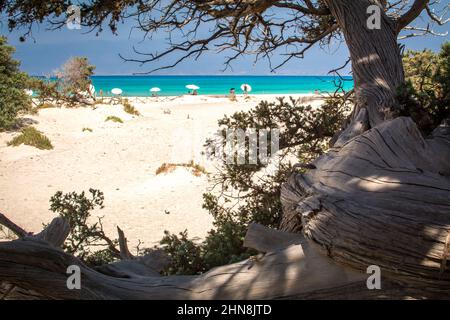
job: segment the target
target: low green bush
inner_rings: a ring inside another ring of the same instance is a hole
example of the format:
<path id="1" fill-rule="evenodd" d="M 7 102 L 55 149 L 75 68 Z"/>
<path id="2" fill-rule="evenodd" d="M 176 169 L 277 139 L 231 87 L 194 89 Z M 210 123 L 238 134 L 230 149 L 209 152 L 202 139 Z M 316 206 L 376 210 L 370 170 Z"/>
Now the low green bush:
<path id="1" fill-rule="evenodd" d="M 116 116 L 108 116 L 105 120 L 105 122 L 111 121 L 114 122 L 119 123 L 123 123 L 123 120 L 120 118 Z"/>
<path id="2" fill-rule="evenodd" d="M 125 99 L 123 102 L 123 107 L 124 111 L 132 115 L 139 116 L 140 116 L 140 114 L 138 110 L 132 105 L 131 104 L 128 100 L 129 99 Z"/>
<path id="3" fill-rule="evenodd" d="M 415 51 L 409 50 L 404 54 L 403 61 L 405 71 L 406 83 L 398 89 L 397 96 L 401 109 L 401 115 L 405 116 L 409 116 L 414 120 L 425 135 L 429 133 L 446 119 L 450 118 L 450 41 L 443 44 L 439 53 L 432 52 L 431 50 Z"/>
<path id="4" fill-rule="evenodd" d="M 6 144 L 9 146 L 18 146 L 23 144 L 35 147 L 42 150 L 49 150 L 54 148 L 49 138 L 44 135 L 39 131 L 33 127 L 27 127 L 21 130 L 21 134 L 15 137 L 9 142 Z"/>

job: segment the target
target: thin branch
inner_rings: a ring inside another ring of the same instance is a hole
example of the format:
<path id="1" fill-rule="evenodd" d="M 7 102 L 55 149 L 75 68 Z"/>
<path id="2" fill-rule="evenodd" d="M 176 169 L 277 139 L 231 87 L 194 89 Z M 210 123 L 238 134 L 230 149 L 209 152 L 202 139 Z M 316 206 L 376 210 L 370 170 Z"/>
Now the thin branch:
<path id="1" fill-rule="evenodd" d="M 447 14 L 450 7 L 450 5 L 447 5 L 445 11 L 440 17 L 435 14 L 431 9 L 429 5 L 427 5 L 425 9 L 426 9 L 427 14 L 430 18 L 431 20 L 435 22 L 439 25 L 442 26 L 450 21 L 450 18 L 445 19 L 445 15 Z"/>
<path id="2" fill-rule="evenodd" d="M 31 234 L 22 228 L 13 222 L 4 215 L 5 214 L 0 213 L 0 225 L 2 225 L 9 229 L 10 230 L 16 235 L 20 238 L 26 237 L 27 236 Z"/>
<path id="3" fill-rule="evenodd" d="M 403 30 L 411 31 L 411 33 L 405 35 L 399 36 L 398 35 L 398 40 L 403 40 L 409 38 L 423 36 L 430 35 L 435 36 L 439 36 L 444 37 L 448 35 L 448 32 L 442 33 L 435 32 L 435 31 L 431 29 L 430 25 L 426 25 L 428 26 L 425 28 L 421 27 L 409 26 L 405 27 Z M 416 31 L 418 32 L 413 32 Z"/>
<path id="4" fill-rule="evenodd" d="M 397 24 L 397 34 L 405 27 L 419 16 L 420 14 L 426 7 L 429 2 L 429 0 L 415 0 L 410 9 L 406 11 L 403 15 L 398 18 L 396 22 Z"/>

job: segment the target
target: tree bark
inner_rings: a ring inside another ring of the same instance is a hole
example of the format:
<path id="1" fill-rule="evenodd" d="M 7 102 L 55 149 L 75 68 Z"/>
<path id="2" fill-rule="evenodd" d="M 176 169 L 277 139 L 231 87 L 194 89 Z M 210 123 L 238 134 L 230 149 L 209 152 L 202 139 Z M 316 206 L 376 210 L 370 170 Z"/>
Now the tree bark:
<path id="1" fill-rule="evenodd" d="M 443 297 L 450 291 L 450 275 L 448 258 L 450 230 L 450 130 L 444 126 L 438 127 L 429 139 L 424 139 L 416 126 L 410 118 L 395 118 L 399 112 L 396 97 L 396 89 L 405 81 L 399 47 L 396 40 L 399 24 L 406 24 L 419 14 L 424 5 L 424 1 L 417 1 L 408 13 L 397 22 L 382 14 L 380 29 L 369 30 L 366 25 L 368 16 L 365 9 L 376 2 L 368 0 L 325 0 L 343 32 L 351 57 L 355 87 L 356 103 L 350 124 L 340 135 L 331 150 L 314 162 L 315 169 L 303 174 L 294 174 L 282 189 L 282 200 L 284 211 L 282 230 L 301 233 L 321 247 L 324 253 L 340 264 L 362 271 L 370 265 L 378 265 L 387 278 L 423 287 L 427 287 Z"/>
<path id="2" fill-rule="evenodd" d="M 266 253 L 261 256 L 230 265 L 216 268 L 200 276 L 182 276 L 160 277 L 133 265 L 136 260 L 125 260 L 117 271 L 117 265 L 101 273 L 86 266 L 80 261 L 57 248 L 35 238 L 26 238 L 22 240 L 0 243 L 0 295 L 7 299 L 25 298 L 66 299 L 270 299 L 309 298 L 320 299 L 408 297 L 422 297 L 426 291 L 384 279 L 382 290 L 369 290 L 366 284 L 367 274 L 357 272 L 337 264 L 316 249 L 315 245 L 298 234 L 289 234 L 257 225 L 251 225 L 246 238 L 246 244 Z M 81 290 L 68 290 L 66 283 L 68 277 L 66 273 L 67 267 L 75 264 L 81 268 Z M 425 296 L 434 297 L 434 292 L 429 292 Z"/>
<path id="3" fill-rule="evenodd" d="M 398 108 L 398 104 L 396 100 L 396 90 L 404 81 L 404 75 L 400 49 L 397 42 L 397 36 L 396 23 L 384 14 L 382 8 L 380 8 L 381 15 L 380 28 L 371 30 L 367 26 L 368 15 L 367 10 L 368 6 L 379 3 L 374 0 L 325 0 L 343 33 L 351 57 L 356 101 L 354 117 L 358 116 L 362 107 L 367 110 L 369 123 L 372 128 L 385 120 L 393 118 Z"/>
<path id="4" fill-rule="evenodd" d="M 450 291 L 450 265 L 447 258 L 450 227 L 450 164 L 438 155 L 450 155 L 450 135 L 448 131 L 438 129 L 430 139 L 423 139 L 416 125 L 410 118 L 401 117 L 383 123 L 346 143 L 341 147 L 332 149 L 314 162 L 316 168 L 304 174 L 295 175 L 283 186 L 282 199 L 284 210 L 282 229 L 293 232 L 302 232 L 306 237 L 319 245 L 324 253 L 340 263 L 362 271 L 370 265 L 378 265 L 386 276 L 406 283 L 427 287 L 443 294 Z"/>
<path id="5" fill-rule="evenodd" d="M 355 86 L 356 104 L 351 123 L 340 135 L 332 149 L 313 163 L 316 169 L 310 170 L 305 174 L 294 174 L 282 189 L 282 200 L 284 211 L 282 229 L 286 231 L 301 232 L 309 239 L 318 244 L 324 253 L 340 264 L 362 271 L 370 265 L 377 265 L 388 278 L 429 289 L 444 297 L 450 290 L 450 274 L 448 258 L 450 233 L 450 131 L 447 125 L 442 125 L 427 139 L 423 138 L 415 123 L 409 118 L 395 118 L 397 114 L 396 89 L 405 81 L 399 47 L 397 43 L 398 23 L 405 24 L 420 12 L 424 2 L 420 0 L 400 22 L 391 20 L 383 14 L 380 29 L 369 30 L 366 25 L 366 8 L 375 2 L 367 0 L 325 0 L 343 32 L 350 51 Z"/>

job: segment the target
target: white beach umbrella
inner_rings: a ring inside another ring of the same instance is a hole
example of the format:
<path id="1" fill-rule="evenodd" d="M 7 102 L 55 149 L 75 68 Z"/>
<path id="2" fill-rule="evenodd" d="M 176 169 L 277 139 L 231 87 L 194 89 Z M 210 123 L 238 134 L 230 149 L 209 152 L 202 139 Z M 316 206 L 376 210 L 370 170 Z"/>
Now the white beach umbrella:
<path id="1" fill-rule="evenodd" d="M 160 92 L 161 90 L 161 89 L 157 87 L 154 87 L 150 89 L 150 92 Z"/>
<path id="2" fill-rule="evenodd" d="M 26 88 L 25 92 L 28 96 L 32 96 L 34 94 L 33 90 L 27 89 Z"/>
<path id="3" fill-rule="evenodd" d="M 190 90 L 198 90 L 201 88 L 193 84 L 189 84 L 191 85 L 186 85 L 186 88 Z"/>
<path id="4" fill-rule="evenodd" d="M 248 84 L 242 84 L 240 88 L 241 88 L 241 90 L 245 92 L 246 90 L 246 92 L 250 92 L 252 91 L 252 87 Z"/>
<path id="5" fill-rule="evenodd" d="M 117 95 L 121 95 L 123 93 L 122 89 L 118 88 L 113 88 L 111 91 L 112 94 Z"/>

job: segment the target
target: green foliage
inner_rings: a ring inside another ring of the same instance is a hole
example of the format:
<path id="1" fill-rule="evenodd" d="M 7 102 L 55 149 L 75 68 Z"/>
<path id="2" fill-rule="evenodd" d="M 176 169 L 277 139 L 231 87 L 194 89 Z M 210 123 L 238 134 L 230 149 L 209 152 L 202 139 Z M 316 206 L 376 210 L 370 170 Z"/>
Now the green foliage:
<path id="1" fill-rule="evenodd" d="M 123 104 L 124 111 L 132 115 L 134 115 L 139 116 L 140 114 L 138 110 L 132 105 L 130 103 L 128 100 L 129 99 L 124 99 Z"/>
<path id="2" fill-rule="evenodd" d="M 49 79 L 33 78 L 29 87 L 34 90 L 41 105 L 44 105 L 49 102 L 59 106 L 63 105 L 71 107 L 76 107 L 85 105 L 88 98 L 94 98 L 90 96 L 89 90 L 91 83 L 91 79 L 90 78 L 94 73 L 95 66 L 89 64 L 88 58 L 83 57 L 74 57 L 65 62 L 61 68 L 55 72 L 55 78 Z"/>
<path id="3" fill-rule="evenodd" d="M 429 50 L 417 51 L 407 51 L 403 57 L 403 61 L 406 79 L 406 84 L 398 89 L 398 99 L 402 108 L 402 115 L 411 116 L 418 125 L 421 130 L 428 133 L 450 115 L 450 41 L 442 45 L 440 53 L 435 53 Z"/>
<path id="4" fill-rule="evenodd" d="M 91 65 L 86 57 L 73 57 L 66 62 L 56 73 L 59 83 L 59 89 L 64 96 L 68 98 L 70 97 L 72 102 L 78 102 L 88 93 L 91 82 L 90 77 L 94 74 L 95 66 Z"/>
<path id="5" fill-rule="evenodd" d="M 123 123 L 123 120 L 120 118 L 116 116 L 108 116 L 105 120 L 105 122 L 110 121 L 118 123 Z"/>
<path id="6" fill-rule="evenodd" d="M 48 138 L 39 131 L 33 127 L 27 127 L 21 130 L 21 134 L 15 137 L 9 142 L 6 144 L 9 146 L 18 146 L 23 144 L 35 147 L 42 150 L 48 150 L 53 149 L 51 142 Z"/>
<path id="7" fill-rule="evenodd" d="M 160 244 L 164 246 L 165 251 L 171 256 L 173 262 L 171 266 L 166 270 L 166 274 L 170 274 L 191 275 L 205 270 L 204 269 L 202 258 L 201 247 L 194 243 L 194 241 L 188 239 L 187 231 L 181 232 L 178 236 L 171 234 L 167 231 L 165 231 L 165 235 Z"/>
<path id="8" fill-rule="evenodd" d="M 173 259 L 172 265 L 166 270 L 167 274 L 195 274 L 204 272 L 214 267 L 239 261 L 254 255 L 255 251 L 243 247 L 243 242 L 249 223 L 254 222 L 277 228 L 282 212 L 280 197 L 281 186 L 293 171 L 291 160 L 307 162 L 321 154 L 328 148 L 328 142 L 341 127 L 346 118 L 345 114 L 349 111 L 349 106 L 342 100 L 342 96 L 329 97 L 320 108 L 315 109 L 310 106 L 305 106 L 292 99 L 288 102 L 280 98 L 277 103 L 262 102 L 255 108 L 247 112 L 239 112 L 218 121 L 223 136 L 227 129 L 257 129 L 276 128 L 280 130 L 280 161 L 275 170 L 268 172 L 263 164 L 243 165 L 222 163 L 218 173 L 213 179 L 214 185 L 220 186 L 217 195 L 213 193 L 204 194 L 204 207 L 214 218 L 214 229 L 209 232 L 204 241 L 198 243 L 188 238 L 186 231 L 178 235 L 167 233 L 160 244 Z M 225 140 L 209 139 L 206 143 L 206 147 L 211 150 L 217 150 L 217 144 L 226 142 Z"/>
<path id="9" fill-rule="evenodd" d="M 16 118 L 19 112 L 29 110 L 31 109 L 31 98 L 27 95 L 25 91 L 28 87 L 30 79 L 27 74 L 19 70 L 20 63 L 12 58 L 15 49 L 7 44 L 6 38 L 0 36 L 0 131 L 2 130 L 11 128 L 16 122 Z"/>
<path id="10" fill-rule="evenodd" d="M 85 131 L 90 132 L 92 133 L 93 131 L 93 129 L 86 127 L 82 129 L 82 132 L 87 132 Z"/>
<path id="11" fill-rule="evenodd" d="M 112 240 L 107 237 L 103 229 L 101 218 L 95 223 L 90 223 L 91 211 L 95 209 L 103 209 L 104 196 L 102 192 L 94 189 L 89 189 L 90 198 L 83 192 L 79 194 L 75 192 L 64 194 L 60 191 L 55 194 L 50 200 L 50 210 L 62 217 L 70 224 L 70 233 L 63 246 L 63 249 L 70 254 L 74 255 L 91 265 L 100 265 L 114 261 L 119 255 L 119 251 L 115 248 L 118 244 L 118 240 Z M 102 247 L 101 251 L 93 250 L 97 247 Z"/>
<path id="12" fill-rule="evenodd" d="M 30 82 L 30 88 L 36 93 L 36 98 L 39 102 L 39 109 L 51 107 L 54 107 L 62 103 L 63 98 L 58 88 L 59 84 L 58 81 L 52 81 L 47 79 L 33 78 Z"/>

